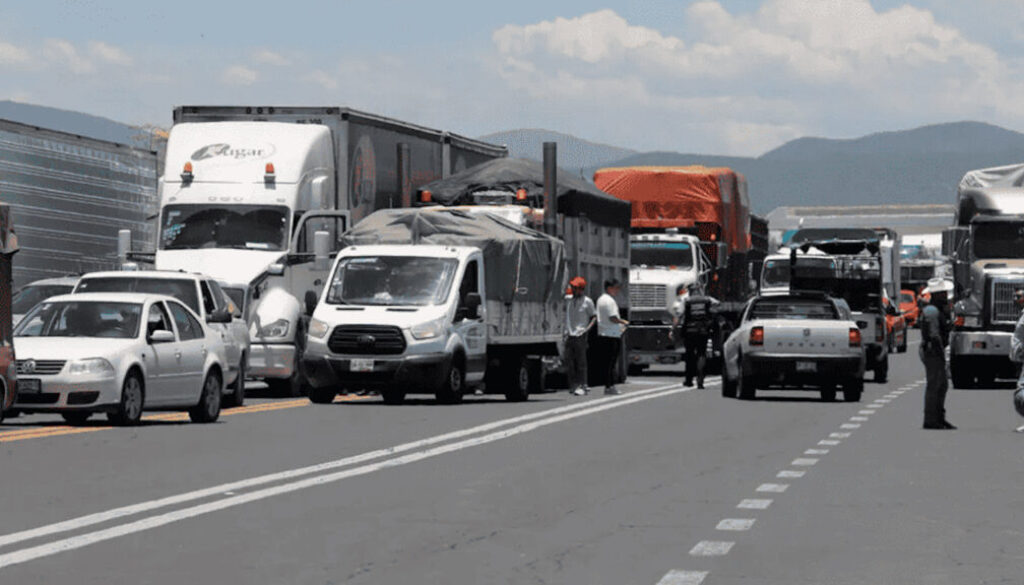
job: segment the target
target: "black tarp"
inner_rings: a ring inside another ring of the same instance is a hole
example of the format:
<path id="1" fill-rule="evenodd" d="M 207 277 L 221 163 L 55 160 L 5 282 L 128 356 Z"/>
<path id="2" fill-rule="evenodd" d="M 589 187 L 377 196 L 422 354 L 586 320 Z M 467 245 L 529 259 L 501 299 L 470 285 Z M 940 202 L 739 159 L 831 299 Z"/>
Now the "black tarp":
<path id="1" fill-rule="evenodd" d="M 483 251 L 485 266 L 486 299 L 506 303 L 517 301 L 546 303 L 561 302 L 565 278 L 564 245 L 560 240 L 489 214 L 471 214 L 464 211 L 435 209 L 402 209 L 380 210 L 365 218 L 341 237 L 342 243 L 347 246 L 370 245 L 425 244 L 479 247 Z"/>
<path id="2" fill-rule="evenodd" d="M 513 193 L 525 188 L 530 205 L 537 208 L 543 207 L 543 166 L 541 162 L 514 158 L 501 158 L 482 163 L 446 178 L 432 182 L 420 187 L 420 192 L 430 190 L 433 203 L 449 206 L 473 204 L 473 193 L 485 190 L 498 190 Z M 606 193 L 582 179 L 559 168 L 557 175 L 557 212 L 569 216 L 585 216 L 596 223 L 608 226 L 630 228 L 631 204 Z"/>

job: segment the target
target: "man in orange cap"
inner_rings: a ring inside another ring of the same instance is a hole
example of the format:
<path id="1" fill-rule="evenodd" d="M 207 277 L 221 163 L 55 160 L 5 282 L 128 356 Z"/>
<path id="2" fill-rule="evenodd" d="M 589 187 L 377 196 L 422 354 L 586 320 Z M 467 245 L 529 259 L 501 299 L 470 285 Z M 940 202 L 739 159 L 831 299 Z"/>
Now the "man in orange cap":
<path id="1" fill-rule="evenodd" d="M 593 301 L 585 295 L 586 280 L 578 276 L 569 281 L 573 296 L 567 302 L 564 358 L 570 393 L 577 396 L 581 396 L 587 393 L 587 356 L 588 344 L 587 339 L 590 330 L 596 322 L 596 310 Z"/>

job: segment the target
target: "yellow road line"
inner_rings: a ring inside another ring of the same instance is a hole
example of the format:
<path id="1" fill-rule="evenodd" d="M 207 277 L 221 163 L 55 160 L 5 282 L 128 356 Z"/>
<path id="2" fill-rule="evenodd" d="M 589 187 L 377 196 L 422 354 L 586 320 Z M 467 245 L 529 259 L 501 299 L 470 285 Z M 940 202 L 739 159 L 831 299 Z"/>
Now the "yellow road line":
<path id="1" fill-rule="evenodd" d="M 60 425 L 56 426 L 40 427 L 7 431 L 0 431 L 0 443 L 24 440 L 77 434 L 111 429 L 115 427 L 109 425 L 78 427 Z M 306 398 L 277 402 L 269 402 L 235 408 L 226 409 L 221 412 L 222 416 L 257 413 L 297 408 L 312 405 Z M 143 421 L 170 422 L 182 422 L 190 420 L 187 413 L 172 412 L 145 416 Z M 343 396 L 336 399 L 335 402 L 347 402 L 363 400 L 370 398 L 363 396 Z"/>

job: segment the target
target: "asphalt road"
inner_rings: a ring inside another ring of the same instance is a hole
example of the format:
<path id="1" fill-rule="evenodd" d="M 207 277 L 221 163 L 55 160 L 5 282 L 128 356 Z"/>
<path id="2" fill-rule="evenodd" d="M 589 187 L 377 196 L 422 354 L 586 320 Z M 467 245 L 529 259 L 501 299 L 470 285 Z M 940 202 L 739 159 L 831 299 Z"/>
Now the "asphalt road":
<path id="1" fill-rule="evenodd" d="M 520 405 L 480 396 L 457 406 L 438 406 L 426 401 L 388 408 L 375 397 L 350 397 L 329 405 L 311 405 L 304 400 L 256 399 L 212 425 L 191 425 L 176 415 L 157 416 L 136 429 L 113 429 L 99 423 L 72 429 L 51 415 L 10 419 L 0 429 L 0 584 L 200 583 L 237 584 L 470 584 L 509 583 L 681 585 L 706 584 L 931 584 L 1020 583 L 1023 565 L 1024 435 L 1011 432 L 1021 422 L 1012 408 L 1009 388 L 950 392 L 946 408 L 959 431 L 921 430 L 923 368 L 912 351 L 893 359 L 889 384 L 868 384 L 862 403 L 820 403 L 812 392 L 763 392 L 751 402 L 722 398 L 716 381 L 706 390 L 683 389 L 668 371 L 631 379 L 622 396 L 547 394 Z"/>

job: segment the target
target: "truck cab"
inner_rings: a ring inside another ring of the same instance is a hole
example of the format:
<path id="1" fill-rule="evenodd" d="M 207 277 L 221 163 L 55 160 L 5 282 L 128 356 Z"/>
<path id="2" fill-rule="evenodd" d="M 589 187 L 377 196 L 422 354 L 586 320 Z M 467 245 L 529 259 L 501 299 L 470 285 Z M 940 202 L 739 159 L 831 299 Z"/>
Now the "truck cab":
<path id="1" fill-rule="evenodd" d="M 761 277 L 759 285 L 760 295 L 787 294 L 791 293 L 791 255 L 790 250 L 784 249 L 765 258 L 761 272 Z M 818 255 L 800 253 L 800 262 L 803 267 L 810 269 L 835 272 L 836 268 L 836 260 L 819 252 Z"/>

